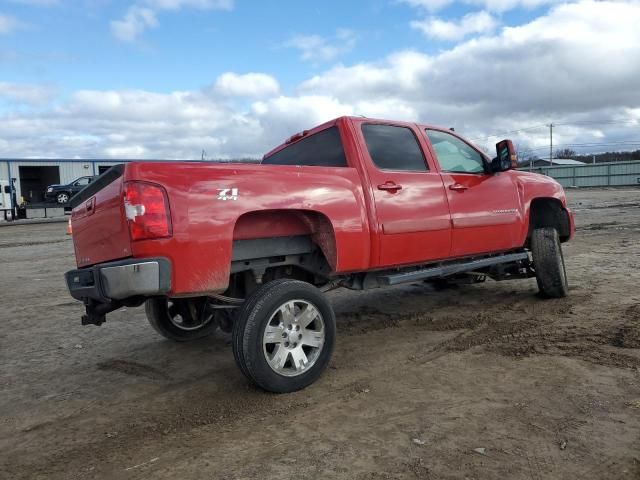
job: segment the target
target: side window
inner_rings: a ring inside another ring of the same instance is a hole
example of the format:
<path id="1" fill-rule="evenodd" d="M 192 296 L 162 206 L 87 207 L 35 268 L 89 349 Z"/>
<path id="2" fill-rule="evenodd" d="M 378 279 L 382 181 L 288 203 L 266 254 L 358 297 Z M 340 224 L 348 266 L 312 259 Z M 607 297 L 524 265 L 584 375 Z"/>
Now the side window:
<path id="1" fill-rule="evenodd" d="M 362 129 L 363 135 L 370 155 L 375 165 L 379 168 L 385 170 L 424 171 L 428 171 L 422 152 L 415 136 L 409 128 L 396 126 L 377 124 L 363 124 Z"/>
<path id="2" fill-rule="evenodd" d="M 453 135 L 445 132 L 434 130 L 426 130 L 426 133 L 434 149 L 442 171 L 446 172 L 467 173 L 484 173 L 485 170 L 483 158 L 480 153 Z"/>
<path id="3" fill-rule="evenodd" d="M 79 179 L 75 182 L 76 187 L 77 186 L 84 186 L 89 184 L 90 182 L 90 181 L 89 177 L 83 177 Z"/>
<path id="4" fill-rule="evenodd" d="M 331 127 L 317 133 L 302 139 L 263 159 L 262 164 L 279 165 L 299 165 L 314 166 L 337 167 L 346 167 L 347 163 L 339 132 L 337 127 Z"/>

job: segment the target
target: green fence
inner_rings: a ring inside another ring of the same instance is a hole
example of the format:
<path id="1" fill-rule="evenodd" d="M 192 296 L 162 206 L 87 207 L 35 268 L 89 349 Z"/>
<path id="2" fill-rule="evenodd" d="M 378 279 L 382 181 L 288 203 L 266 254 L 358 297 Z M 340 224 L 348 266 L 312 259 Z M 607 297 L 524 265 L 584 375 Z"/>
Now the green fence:
<path id="1" fill-rule="evenodd" d="M 549 166 L 529 168 L 524 167 L 519 169 L 525 171 L 530 171 L 552 177 L 558 181 L 563 187 L 583 187 L 616 186 L 635 185 L 640 186 L 640 161 L 634 161 L 590 164 L 570 166 Z"/>

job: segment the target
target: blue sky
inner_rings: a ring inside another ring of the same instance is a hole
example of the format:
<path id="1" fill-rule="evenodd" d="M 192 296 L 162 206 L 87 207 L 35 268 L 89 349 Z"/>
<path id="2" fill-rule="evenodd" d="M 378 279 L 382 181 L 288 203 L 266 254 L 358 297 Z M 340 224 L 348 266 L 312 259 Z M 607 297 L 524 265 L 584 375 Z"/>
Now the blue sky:
<path id="1" fill-rule="evenodd" d="M 331 59 L 346 63 L 375 60 L 397 50 L 416 47 L 426 52 L 434 52 L 447 47 L 451 42 L 424 38 L 420 32 L 408 26 L 416 14 L 415 9 L 405 3 L 384 0 L 307 2 L 290 0 L 252 1 L 236 1 L 232 10 L 186 8 L 158 13 L 158 26 L 148 29 L 133 42 L 121 42 L 110 31 L 110 21 L 124 16 L 132 1 L 56 2 L 49 6 L 5 2 L 4 12 L 25 24 L 9 37 L 0 39 L 2 50 L 19 58 L 2 75 L 5 81 L 55 84 L 66 92 L 81 89 L 141 88 L 164 92 L 202 87 L 224 71 L 258 71 L 276 75 L 285 88 L 290 88 L 322 69 L 329 60 L 301 61 L 299 51 L 286 45 L 297 35 L 318 35 L 336 44 L 342 43 L 335 35 L 342 30 L 349 30 L 355 39 L 353 48 Z M 505 24 L 522 22 L 537 15 L 541 9 L 516 9 L 500 15 Z M 454 4 L 440 11 L 441 18 L 455 19 L 475 10 L 471 5 Z"/>
<path id="2" fill-rule="evenodd" d="M 559 142 L 618 141 L 629 137 L 629 131 L 614 123 L 601 128 L 577 126 L 591 119 L 638 121 L 640 113 L 637 83 L 640 74 L 640 8 L 637 1 L 478 0 L 266 1 L 224 0 L 4 0 L 0 5 L 0 156 L 99 156 L 190 157 L 205 149 L 213 156 L 257 155 L 280 141 L 283 135 L 341 114 L 361 114 L 454 125 L 471 137 L 485 138 L 493 132 L 518 130 L 555 121 L 578 122 L 559 131 Z M 517 139 L 526 149 L 544 145 L 546 132 L 542 128 L 523 131 Z M 172 133 L 181 131 L 181 138 L 171 142 Z M 248 136 L 240 130 L 249 126 L 254 129 Z M 24 129 L 37 133 L 29 138 Z"/>

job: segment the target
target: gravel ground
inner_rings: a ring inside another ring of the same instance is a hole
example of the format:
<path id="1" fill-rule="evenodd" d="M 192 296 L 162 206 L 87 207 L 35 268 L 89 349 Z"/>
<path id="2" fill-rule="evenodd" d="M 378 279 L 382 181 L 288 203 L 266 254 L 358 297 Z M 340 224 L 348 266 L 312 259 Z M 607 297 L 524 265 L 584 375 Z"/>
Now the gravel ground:
<path id="1" fill-rule="evenodd" d="M 0 338 L 0 479 L 61 478 L 253 479 L 320 478 L 369 479 L 640 479 L 640 189 L 569 190 L 578 228 L 576 239 L 564 247 L 571 292 L 567 299 L 543 300 L 537 298 L 535 280 L 495 282 L 437 291 L 421 284 L 361 293 L 337 292 L 331 295 L 338 318 L 338 341 L 331 367 L 319 381 L 306 390 L 288 395 L 267 394 L 250 387 L 234 364 L 229 341 L 220 334 L 189 344 L 174 344 L 154 334 L 140 308 L 117 311 L 102 327 L 80 326 L 81 306 L 68 297 L 61 274 L 74 266 L 73 249 L 64 224 L 23 225 L 0 229 L 2 329 Z"/>

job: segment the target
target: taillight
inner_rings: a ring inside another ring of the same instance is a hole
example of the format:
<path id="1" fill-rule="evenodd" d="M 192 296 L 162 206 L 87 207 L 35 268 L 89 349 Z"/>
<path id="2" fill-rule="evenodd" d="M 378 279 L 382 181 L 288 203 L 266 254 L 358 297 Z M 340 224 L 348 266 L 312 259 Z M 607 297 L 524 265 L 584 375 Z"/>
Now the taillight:
<path id="1" fill-rule="evenodd" d="M 124 207 L 132 241 L 167 237 L 172 234 L 172 228 L 168 201 L 166 193 L 162 187 L 144 182 L 125 182 Z"/>

